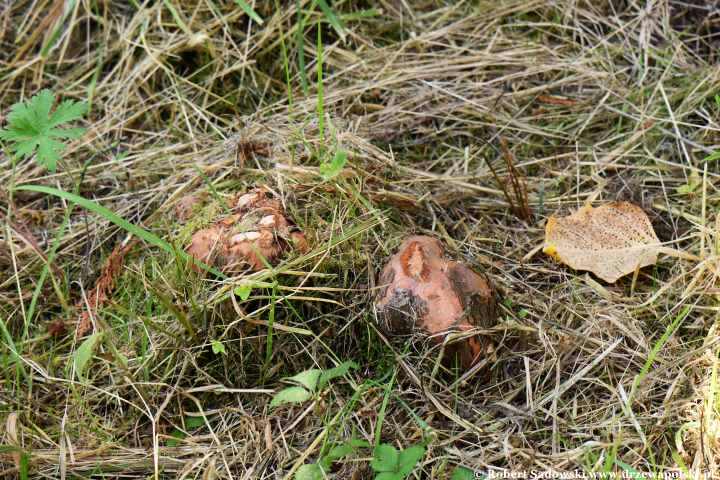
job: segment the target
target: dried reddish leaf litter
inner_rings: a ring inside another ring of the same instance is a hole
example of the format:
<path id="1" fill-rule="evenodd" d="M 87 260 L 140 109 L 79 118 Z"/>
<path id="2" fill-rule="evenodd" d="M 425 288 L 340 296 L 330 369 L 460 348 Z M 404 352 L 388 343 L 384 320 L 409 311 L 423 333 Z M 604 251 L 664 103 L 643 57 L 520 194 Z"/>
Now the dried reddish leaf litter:
<path id="1" fill-rule="evenodd" d="M 191 193 L 184 196 L 175 204 L 174 209 L 175 217 L 182 222 L 189 220 L 197 206 L 201 204 L 207 195 L 204 191 L 197 193 Z"/>
<path id="2" fill-rule="evenodd" d="M 375 303 L 379 322 L 388 333 L 399 335 L 419 332 L 429 335 L 436 343 L 442 343 L 449 332 L 470 330 L 475 327 L 491 327 L 496 321 L 495 292 L 486 277 L 475 272 L 463 264 L 445 258 L 442 244 L 436 239 L 426 236 L 410 236 L 402 243 L 397 253 L 390 259 L 380 275 L 379 284 L 383 287 Z M 463 367 L 468 369 L 482 357 L 485 345 L 478 335 L 447 345 L 445 353 L 457 354 Z"/>
<path id="3" fill-rule="evenodd" d="M 570 216 L 560 218 L 553 216 L 548 220 L 546 227 L 544 252 L 574 269 L 589 271 L 608 282 L 613 283 L 623 276 L 632 273 L 638 268 L 656 264 L 660 242 L 646 213 L 637 205 L 627 202 L 613 202 L 596 208 L 586 205 Z"/>
<path id="4" fill-rule="evenodd" d="M 82 337 L 92 329 L 92 317 L 99 308 L 108 302 L 110 293 L 114 290 L 117 278 L 122 268 L 126 254 L 133 247 L 134 242 L 130 242 L 126 245 L 117 245 L 108 257 L 103 265 L 101 273 L 93 288 L 88 292 L 87 299 L 87 306 L 83 298 L 77 305 L 83 310 L 79 318 L 76 333 L 77 337 Z M 49 332 L 52 334 L 56 332 L 60 334 L 60 325 L 49 325 Z"/>
<path id="5" fill-rule="evenodd" d="M 231 201 L 231 213 L 211 226 L 195 232 L 187 249 L 187 253 L 205 263 L 216 266 L 226 271 L 240 271 L 245 269 L 260 270 L 266 267 L 265 262 L 272 264 L 276 263 L 285 251 L 294 248 L 303 252 L 307 250 L 307 244 L 304 234 L 297 229 L 287 217 L 280 201 L 272 196 L 266 189 L 258 188 L 235 198 Z"/>

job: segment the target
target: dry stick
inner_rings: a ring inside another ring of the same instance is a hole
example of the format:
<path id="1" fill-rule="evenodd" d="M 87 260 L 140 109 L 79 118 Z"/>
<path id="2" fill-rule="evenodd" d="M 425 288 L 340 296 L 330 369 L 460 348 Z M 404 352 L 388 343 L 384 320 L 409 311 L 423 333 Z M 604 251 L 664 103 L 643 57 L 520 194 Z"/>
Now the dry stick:
<path id="1" fill-rule="evenodd" d="M 505 197 L 510 206 L 511 210 L 515 211 L 516 213 L 517 209 L 514 204 L 511 197 L 508 192 L 506 186 L 505 182 L 500 179 L 495 169 L 492 164 L 492 162 L 486 159 L 486 162 L 491 171 L 496 182 L 502 190 Z"/>
<path id="2" fill-rule="evenodd" d="M 622 342 L 623 338 L 619 338 L 600 354 L 584 367 L 577 372 L 569 379 L 559 386 L 553 391 L 546 395 L 534 405 L 534 411 L 543 406 L 550 401 L 560 396 L 602 361 Z"/>
<path id="3" fill-rule="evenodd" d="M 503 155 L 507 165 L 509 178 L 512 184 L 516 199 L 519 203 L 519 207 L 518 215 L 520 215 L 522 219 L 528 221 L 531 217 L 531 213 L 527 196 L 527 191 L 523 182 L 520 178 L 519 174 L 514 165 L 514 158 L 508 146 L 506 139 L 501 137 L 500 140 L 500 144 Z"/>

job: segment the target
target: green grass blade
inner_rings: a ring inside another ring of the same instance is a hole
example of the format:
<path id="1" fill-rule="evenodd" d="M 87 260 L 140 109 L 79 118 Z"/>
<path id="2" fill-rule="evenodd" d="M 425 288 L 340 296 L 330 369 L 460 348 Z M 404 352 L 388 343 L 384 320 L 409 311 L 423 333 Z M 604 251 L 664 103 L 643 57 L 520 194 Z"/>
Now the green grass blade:
<path id="1" fill-rule="evenodd" d="M 64 10 L 61 19 L 56 23 L 55 27 L 41 49 L 40 56 L 46 58 L 52 48 L 60 37 L 60 34 L 67 18 L 75 7 L 77 0 L 69 0 L 64 6 Z"/>
<path id="2" fill-rule="evenodd" d="M 329 6 L 326 0 L 317 0 L 317 3 L 324 14 L 327 20 L 338 34 L 344 42 L 346 34 L 344 26 L 342 22 L 334 12 Z"/>
<path id="3" fill-rule="evenodd" d="M 646 361 L 641 370 L 634 380 L 628 400 L 628 405 L 630 405 L 638 387 L 649 371 L 655 359 L 662 348 L 689 313 L 692 307 L 688 305 L 679 313 L 660 338 L 655 344 L 651 350 Z"/>
<path id="4" fill-rule="evenodd" d="M 323 47 L 322 42 L 321 29 L 318 29 L 317 34 L 317 105 L 316 110 L 320 142 L 320 156 L 322 160 L 322 154 L 325 140 L 324 129 L 324 107 L 323 84 Z"/>
<path id="5" fill-rule="evenodd" d="M 234 0 L 246 14 L 254 21 L 259 25 L 261 25 L 264 23 L 262 18 L 254 11 L 250 5 L 243 0 Z"/>
<path id="6" fill-rule="evenodd" d="M 297 55 L 298 55 L 298 66 L 302 90 L 304 95 L 307 96 L 309 89 L 305 62 L 304 49 L 304 19 L 303 10 L 301 6 L 300 0 L 296 0 L 297 20 L 296 39 L 295 39 Z"/>
<path id="7" fill-rule="evenodd" d="M 192 36 L 192 32 L 185 22 L 184 22 L 179 13 L 174 6 L 170 0 L 163 0 L 163 2 L 170 12 L 173 18 L 178 26 L 187 36 Z"/>
<path id="8" fill-rule="evenodd" d="M 129 222 L 112 211 L 93 201 L 71 193 L 51 187 L 36 185 L 23 185 L 16 187 L 16 190 L 32 191 L 56 196 L 77 204 L 86 209 L 101 215 L 107 220 L 151 244 L 159 247 L 169 253 L 174 254 L 175 250 L 169 243 L 154 234 L 143 229 Z"/>
<path id="9" fill-rule="evenodd" d="M 202 268 L 219 276 L 224 277 L 222 273 L 207 265 L 196 260 L 185 252 L 175 249 L 171 244 L 154 234 L 129 222 L 112 211 L 105 207 L 93 201 L 71 193 L 51 187 L 36 185 L 22 185 L 15 188 L 15 190 L 30 191 L 47 194 L 59 197 L 76 204 L 103 217 L 107 220 L 152 245 L 156 246 L 173 255 L 179 255 L 187 261 L 198 265 Z"/>
<path id="10" fill-rule="evenodd" d="M 27 373 L 24 368 L 22 360 L 11 335 L 6 326 L 4 319 L 0 317 L 0 333 L 6 345 L 10 351 L 11 356 L 15 361 L 21 372 L 23 377 L 27 377 Z"/>

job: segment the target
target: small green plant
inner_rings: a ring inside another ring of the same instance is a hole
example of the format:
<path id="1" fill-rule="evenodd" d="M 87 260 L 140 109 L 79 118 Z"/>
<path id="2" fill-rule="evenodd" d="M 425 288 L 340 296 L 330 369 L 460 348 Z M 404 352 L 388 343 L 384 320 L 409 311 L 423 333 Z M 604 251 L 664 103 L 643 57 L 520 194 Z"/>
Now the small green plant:
<path id="1" fill-rule="evenodd" d="M 178 446 L 183 439 L 187 437 L 187 433 L 200 427 L 205 425 L 205 421 L 203 417 L 191 417 L 187 416 L 184 420 L 184 429 L 176 428 L 170 433 L 170 437 L 166 442 L 166 446 L 170 447 L 174 447 Z"/>
<path id="2" fill-rule="evenodd" d="M 10 148 L 17 157 L 27 158 L 36 153 L 38 162 L 46 167 L 49 171 L 54 172 L 61 153 L 65 150 L 66 145 L 62 140 L 79 138 L 86 131 L 81 128 L 58 128 L 64 124 L 82 118 L 87 109 L 87 103 L 67 100 L 60 103 L 55 110 L 51 113 L 55 98 L 54 93 L 47 89 L 34 96 L 30 100 L 14 104 L 8 116 L 8 123 L 7 128 L 0 130 L 0 139 L 11 143 Z"/>
<path id="3" fill-rule="evenodd" d="M 349 455 L 356 453 L 357 450 L 364 448 L 369 448 L 370 444 L 366 441 L 354 438 L 332 447 L 327 454 L 323 455 L 317 463 L 306 464 L 300 467 L 294 476 L 294 480 L 325 480 L 327 471 L 329 472 L 333 463 Z"/>
<path id="4" fill-rule="evenodd" d="M 277 288 L 278 285 L 277 282 L 248 281 L 247 281 L 244 281 L 234 288 L 234 292 L 241 300 L 246 301 L 250 296 L 254 288 Z"/>
<path id="5" fill-rule="evenodd" d="M 213 354 L 218 355 L 222 354 L 226 354 L 226 350 L 224 344 L 218 340 L 212 340 L 211 343 L 211 347 Z"/>
<path id="6" fill-rule="evenodd" d="M 687 183 L 676 188 L 676 193 L 683 195 L 692 195 L 696 191 L 698 187 L 702 185 L 702 180 L 699 175 L 696 171 L 692 171 L 689 176 Z"/>
<path id="7" fill-rule="evenodd" d="M 449 480 L 472 480 L 476 478 L 474 472 L 464 467 L 458 466 L 454 470 Z"/>
<path id="8" fill-rule="evenodd" d="M 412 471 L 425 454 L 425 447 L 422 445 L 414 445 L 402 450 L 398 450 L 390 444 L 380 444 L 375 449 L 373 453 L 373 458 L 370 463 L 371 467 L 377 474 L 374 480 L 404 480 Z"/>
<path id="9" fill-rule="evenodd" d="M 84 372 L 93 356 L 94 352 L 99 340 L 102 338 L 102 332 L 94 333 L 85 339 L 79 346 L 72 356 L 72 366 L 74 367 L 75 375 L 81 380 L 85 380 Z"/>
<path id="10" fill-rule="evenodd" d="M 312 398 L 326 387 L 330 380 L 340 377 L 348 373 L 350 369 L 354 369 L 358 368 L 357 364 L 351 361 L 347 361 L 334 368 L 326 370 L 316 369 L 308 369 L 286 380 L 296 384 L 296 386 L 289 387 L 282 390 L 275 395 L 271 401 L 270 406 L 275 407 L 285 404 L 302 403 Z"/>
<path id="11" fill-rule="evenodd" d="M 332 159 L 328 162 L 323 162 L 319 168 L 320 174 L 325 181 L 327 181 L 339 175 L 347 162 L 347 152 L 339 148 L 335 153 Z"/>

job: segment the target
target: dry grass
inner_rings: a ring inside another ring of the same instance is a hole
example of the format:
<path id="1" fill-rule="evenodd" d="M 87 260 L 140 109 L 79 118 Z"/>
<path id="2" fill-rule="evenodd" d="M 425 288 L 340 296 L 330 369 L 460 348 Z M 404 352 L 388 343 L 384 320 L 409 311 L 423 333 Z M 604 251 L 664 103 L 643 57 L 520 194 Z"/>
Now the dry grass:
<path id="1" fill-rule="evenodd" d="M 264 25 L 254 24 L 234 2 L 50 2 L 4 2 L 0 19 L 0 116 L 15 102 L 46 86 L 65 97 L 92 102 L 85 136 L 69 148 L 56 175 L 24 160 L 14 170 L 6 153 L 1 155 L 0 319 L 13 340 L 0 346 L 0 443 L 26 451 L 33 477 L 283 478 L 331 444 L 354 436 L 372 442 L 379 420 L 382 440 L 403 447 L 426 439 L 429 447 L 415 478 L 446 478 L 457 464 L 476 469 L 621 471 L 658 472 L 667 468 L 720 475 L 718 359 L 719 178 L 717 162 L 703 159 L 717 148 L 720 72 L 715 64 L 719 14 L 713 2 L 650 1 L 584 1 L 378 2 L 373 11 L 352 2 L 335 2 L 348 31 L 344 43 L 310 2 L 257 2 Z M 263 183 L 277 192 L 314 247 L 308 254 L 290 257 L 275 269 L 221 280 L 200 276 L 166 253 L 139 242 L 129 250 L 110 301 L 93 316 L 93 329 L 103 336 L 84 381 L 68 368 L 79 342 L 72 333 L 105 259 L 118 244 L 128 244 L 127 233 L 98 216 L 38 193 L 10 192 L 11 184 L 45 184 L 81 193 L 181 247 L 193 229 L 214 217 L 225 197 Z M 464 374 L 435 368 L 438 350 L 406 339 L 387 339 L 375 329 L 371 290 L 382 263 L 408 232 L 424 232 L 445 240 L 452 254 L 489 274 L 504 295 L 502 319 L 491 332 L 500 347 L 480 368 Z M 611 286 L 563 267 L 537 252 L 547 216 L 592 201 L 631 199 L 649 211 L 661 240 L 700 258 L 699 262 L 666 257 L 655 266 Z M 282 378 L 312 367 L 327 368 L 349 359 L 361 366 L 314 401 L 298 406 L 269 409 L 270 393 L 283 387 Z M 348 166 L 337 181 L 321 181 L 318 154 L 339 145 L 350 153 Z M 186 193 L 204 191 L 207 201 L 185 225 L 176 218 L 174 207 Z M 315 81 L 317 28 L 323 32 L 324 116 L 319 122 Z M 338 462 L 335 478 L 370 478 L 366 456 Z M 230 296 L 233 287 L 249 280 L 277 281 L 277 288 L 256 288 L 247 302 Z M 17 454 L 0 448 L 0 476 L 18 476 Z M 48 258 L 53 261 L 33 316 L 29 317 L 32 296 Z M 50 336 L 48 326 L 61 320 L 69 327 L 68 335 Z M 224 343 L 227 354 L 212 354 L 211 341 Z M 47 54 L 42 51 L 55 28 L 60 33 Z M 186 430 L 177 443 L 168 442 L 174 429 Z M 693 192 L 676 188 L 700 180 Z M 298 5 L 304 22 L 298 36 Z"/>

